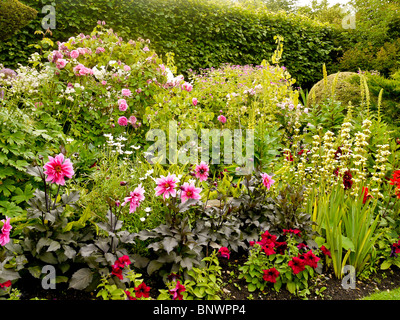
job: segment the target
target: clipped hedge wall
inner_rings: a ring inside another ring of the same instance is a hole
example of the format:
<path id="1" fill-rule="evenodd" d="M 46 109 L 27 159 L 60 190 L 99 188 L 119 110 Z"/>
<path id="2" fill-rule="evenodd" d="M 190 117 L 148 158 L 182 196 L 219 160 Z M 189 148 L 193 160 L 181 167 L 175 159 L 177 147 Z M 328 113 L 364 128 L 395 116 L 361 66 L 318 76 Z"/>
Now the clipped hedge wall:
<path id="1" fill-rule="evenodd" d="M 37 11 L 23 4 L 17 0 L 0 0 L 0 41 L 4 41 L 12 36 L 19 30 L 28 24 L 32 20 L 37 16 Z"/>
<path id="2" fill-rule="evenodd" d="M 65 40 L 74 34 L 82 32 L 88 34 L 99 20 L 103 20 L 123 37 L 135 39 L 139 37 L 151 40 L 153 48 L 160 54 L 174 52 L 178 72 L 184 72 L 189 69 L 197 70 L 201 68 L 218 67 L 223 63 L 229 63 L 241 65 L 252 64 L 260 64 L 263 59 L 269 59 L 276 47 L 273 37 L 279 34 L 285 38 L 282 64 L 286 66 L 291 74 L 304 86 L 311 85 L 322 77 L 322 63 L 330 64 L 340 56 L 342 36 L 341 32 L 328 25 L 320 24 L 305 17 L 245 8 L 219 0 L 75 0 L 61 0 L 56 2 L 57 29 L 53 30 L 53 40 Z M 34 50 L 26 47 L 35 41 L 34 31 L 41 28 L 40 23 L 43 15 L 6 43 L 0 44 L 0 60 L 6 65 L 26 61 L 26 55 Z M 24 0 L 25 3 L 39 10 L 45 5 L 51 4 L 51 0 Z"/>

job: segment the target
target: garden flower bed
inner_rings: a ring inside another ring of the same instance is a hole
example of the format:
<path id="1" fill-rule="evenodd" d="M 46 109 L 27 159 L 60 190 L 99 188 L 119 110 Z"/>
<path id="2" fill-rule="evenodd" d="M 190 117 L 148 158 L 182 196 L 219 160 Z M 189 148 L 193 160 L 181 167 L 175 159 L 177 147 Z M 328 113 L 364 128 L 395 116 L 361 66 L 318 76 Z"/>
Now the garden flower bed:
<path id="1" fill-rule="evenodd" d="M 277 49 L 270 62 L 264 61 L 258 66 L 227 65 L 193 72 L 187 78 L 175 74 L 172 54 L 164 62 L 151 48 L 150 40 L 141 39 L 125 41 L 100 21 L 90 35 L 80 34 L 56 45 L 56 50 L 33 54 L 28 64 L 15 70 L 0 68 L 0 179 L 0 295 L 7 299 L 31 299 L 36 297 L 51 299 L 141 300 L 298 299 L 357 299 L 376 290 L 386 290 L 399 285 L 400 247 L 399 233 L 400 189 L 399 146 L 393 128 L 382 120 L 380 107 L 376 112 L 370 109 L 369 93 L 364 74 L 360 73 L 360 105 L 343 105 L 335 99 L 335 87 L 325 87 L 325 102 L 307 107 L 287 68 L 279 65 L 285 40 L 276 36 Z"/>

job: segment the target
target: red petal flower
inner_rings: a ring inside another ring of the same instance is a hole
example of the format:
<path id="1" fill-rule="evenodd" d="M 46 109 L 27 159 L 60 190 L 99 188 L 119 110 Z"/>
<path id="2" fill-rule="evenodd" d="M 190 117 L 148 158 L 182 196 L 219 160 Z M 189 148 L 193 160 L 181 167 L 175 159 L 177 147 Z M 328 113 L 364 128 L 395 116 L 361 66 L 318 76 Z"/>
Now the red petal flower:
<path id="1" fill-rule="evenodd" d="M 136 297 L 138 298 L 145 297 L 143 298 L 148 298 L 150 294 L 150 287 L 146 286 L 144 282 L 142 282 L 139 286 L 134 288 Z"/>
<path id="2" fill-rule="evenodd" d="M 291 261 L 288 262 L 289 267 L 291 267 L 293 271 L 294 274 L 298 274 L 300 272 L 305 270 L 305 261 L 302 259 L 297 257 L 293 257 Z"/>
<path id="3" fill-rule="evenodd" d="M 262 279 L 268 282 L 275 283 L 278 276 L 279 276 L 280 272 L 274 267 L 266 270 L 263 270 L 264 274 Z"/>

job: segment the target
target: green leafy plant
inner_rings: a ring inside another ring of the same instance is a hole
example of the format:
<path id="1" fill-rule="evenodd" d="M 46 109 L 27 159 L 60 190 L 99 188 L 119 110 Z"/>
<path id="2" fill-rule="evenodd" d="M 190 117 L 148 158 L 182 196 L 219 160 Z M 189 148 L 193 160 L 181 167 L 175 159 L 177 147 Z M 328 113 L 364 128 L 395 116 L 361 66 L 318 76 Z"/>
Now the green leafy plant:
<path id="1" fill-rule="evenodd" d="M 218 258 L 218 253 L 215 249 L 210 256 L 203 258 L 199 266 L 195 267 L 188 271 L 189 278 L 181 284 L 184 288 L 182 294 L 182 300 L 221 300 L 222 288 L 221 269 Z M 177 275 L 172 275 L 171 280 L 166 282 L 168 289 L 159 289 L 160 293 L 157 299 L 160 300 L 171 300 L 171 290 L 176 287 L 179 276 Z"/>
<path id="2" fill-rule="evenodd" d="M 297 228 L 292 230 L 286 230 L 287 234 L 286 241 L 268 232 L 263 233 L 261 241 L 256 242 L 250 250 L 248 259 L 243 266 L 239 267 L 240 272 L 239 279 L 245 278 L 249 292 L 253 292 L 259 290 L 263 292 L 268 289 L 279 291 L 283 285 L 290 293 L 302 296 L 310 295 L 308 281 L 317 275 L 317 272 L 321 273 L 322 269 L 322 265 L 317 261 L 321 260 L 314 253 L 320 254 L 315 242 L 311 241 L 306 244 L 299 245 L 296 233 Z"/>

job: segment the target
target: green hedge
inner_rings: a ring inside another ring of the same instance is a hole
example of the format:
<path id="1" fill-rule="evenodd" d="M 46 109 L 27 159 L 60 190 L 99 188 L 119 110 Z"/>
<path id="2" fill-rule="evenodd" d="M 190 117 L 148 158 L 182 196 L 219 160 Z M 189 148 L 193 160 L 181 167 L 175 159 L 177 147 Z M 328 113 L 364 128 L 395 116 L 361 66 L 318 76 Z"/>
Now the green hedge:
<path id="1" fill-rule="evenodd" d="M 87 0 L 80 1 L 71 0 L 58 0 L 56 4 L 57 29 L 53 30 L 53 39 L 62 41 L 77 33 L 89 33 L 99 20 L 103 20 L 123 37 L 135 39 L 139 37 L 151 40 L 153 48 L 160 54 L 175 52 L 175 61 L 179 72 L 184 72 L 189 69 L 197 70 L 201 68 L 218 67 L 223 63 L 230 63 L 239 65 L 260 64 L 262 60 L 270 58 L 276 47 L 273 37 L 279 34 L 285 38 L 283 58 L 282 62 L 301 85 L 310 85 L 322 77 L 322 63 L 330 64 L 337 59 L 341 51 L 340 43 L 343 38 L 341 32 L 328 25 L 324 25 L 301 16 L 290 15 L 246 8 L 219 0 Z M 45 15 L 41 15 L 25 29 L 7 42 L 0 44 L 0 62 L 11 68 L 17 62 L 23 63 L 26 59 L 27 54 L 34 51 L 27 46 L 40 39 L 34 36 L 34 31 L 41 28 L 40 21 Z M 51 4 L 51 0 L 24 0 L 25 3 L 39 10 L 45 5 Z"/>
<path id="2" fill-rule="evenodd" d="M 0 0 L 0 41 L 4 41 L 12 36 L 19 30 L 28 24 L 32 20 L 37 16 L 37 11 L 27 6 L 16 0 Z"/>

